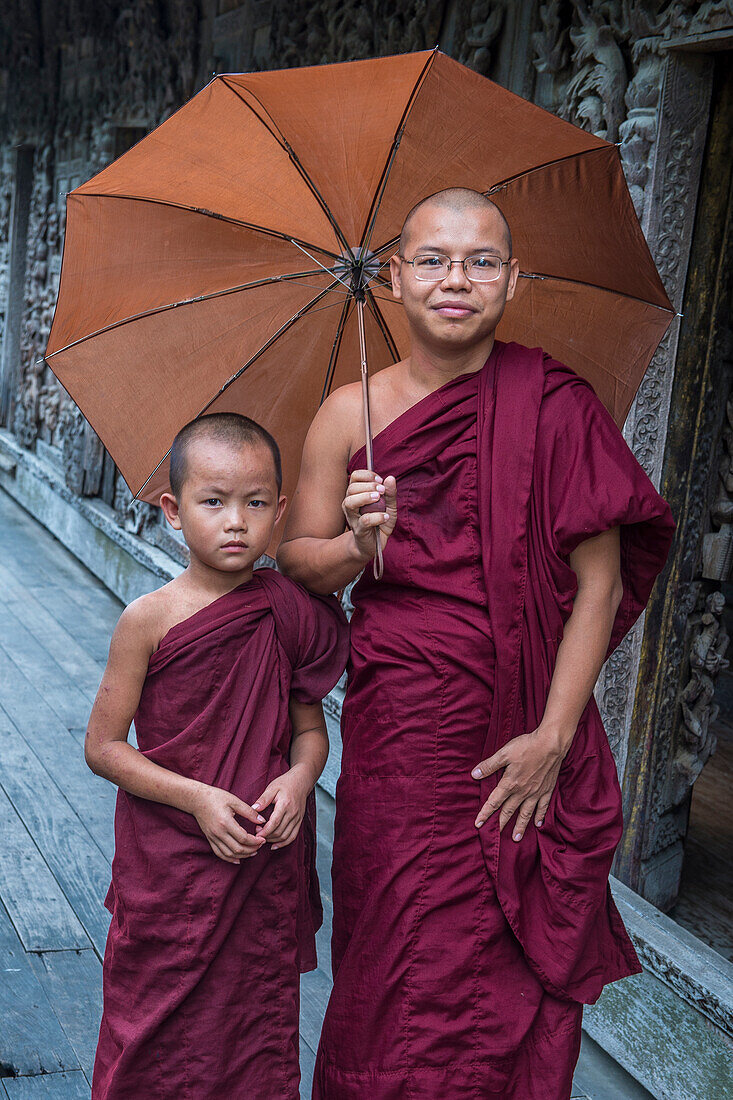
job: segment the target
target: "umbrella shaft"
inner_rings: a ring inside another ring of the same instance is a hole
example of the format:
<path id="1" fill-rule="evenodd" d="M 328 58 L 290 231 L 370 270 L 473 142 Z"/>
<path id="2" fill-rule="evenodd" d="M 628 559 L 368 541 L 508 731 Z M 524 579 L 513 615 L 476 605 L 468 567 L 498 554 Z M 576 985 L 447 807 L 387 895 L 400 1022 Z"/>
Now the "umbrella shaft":
<path id="1" fill-rule="evenodd" d="M 373 470 L 373 461 L 369 386 L 367 362 L 364 317 L 364 302 L 357 298 L 357 314 L 360 350 L 364 423 L 366 442 L 366 454 L 367 466 L 368 470 Z"/>
<path id="2" fill-rule="evenodd" d="M 360 348 L 362 393 L 365 436 L 366 463 L 369 470 L 373 470 L 373 457 L 367 359 L 364 320 L 364 302 L 361 296 L 356 297 L 358 327 Z M 374 576 L 378 581 L 381 577 L 383 570 L 383 558 L 379 528 L 377 526 L 374 530 L 376 552 L 373 567 Z"/>

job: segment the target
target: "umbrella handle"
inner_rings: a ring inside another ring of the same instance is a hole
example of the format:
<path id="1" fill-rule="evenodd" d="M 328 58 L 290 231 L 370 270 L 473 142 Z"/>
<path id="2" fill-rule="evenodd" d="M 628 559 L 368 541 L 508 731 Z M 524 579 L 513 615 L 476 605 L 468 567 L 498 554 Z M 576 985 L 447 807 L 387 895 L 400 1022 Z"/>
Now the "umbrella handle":
<path id="1" fill-rule="evenodd" d="M 366 447 L 366 454 L 367 468 L 373 471 L 373 456 L 368 376 L 364 320 L 364 304 L 363 295 L 356 294 L 356 299 L 360 349 L 361 367 L 362 398 Z M 374 528 L 376 551 L 373 561 L 373 572 L 375 580 L 380 580 L 383 574 L 383 555 L 379 527 Z"/>

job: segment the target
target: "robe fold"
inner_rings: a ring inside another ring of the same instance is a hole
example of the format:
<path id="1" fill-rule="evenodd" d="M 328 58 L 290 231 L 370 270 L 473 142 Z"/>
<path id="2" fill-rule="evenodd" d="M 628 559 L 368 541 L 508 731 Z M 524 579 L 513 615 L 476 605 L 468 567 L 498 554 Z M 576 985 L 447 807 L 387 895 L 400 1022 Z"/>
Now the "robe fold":
<path id="1" fill-rule="evenodd" d="M 298 1045 L 299 973 L 316 967 L 315 934 L 322 918 L 315 866 L 315 809 L 312 797 L 297 840 L 274 852 L 269 845 L 237 866 L 216 858 L 192 814 L 119 791 L 115 815 L 115 853 L 106 905 L 113 914 L 104 959 L 104 1008 L 93 1078 L 94 1100 L 214 1100 L 258 1097 L 297 1100 L 299 1085 Z M 134 723 L 141 753 L 165 768 L 230 791 L 251 804 L 272 780 L 288 769 L 290 742 L 289 698 L 315 704 L 335 685 L 346 663 L 349 628 L 336 600 L 310 597 L 300 586 L 269 569 L 261 569 L 246 582 L 170 629 L 151 658 Z M 251 833 L 253 824 L 236 819 Z"/>
<path id="2" fill-rule="evenodd" d="M 674 526 L 669 512 L 588 383 L 541 352 L 497 341 L 483 370 L 455 378 L 398 417 L 374 438 L 375 469 L 398 478 L 398 523 L 386 547 L 384 578 L 376 583 L 368 569 L 354 588 L 349 679 L 342 719 L 343 761 L 337 792 L 333 873 L 333 989 L 324 1024 L 314 1079 L 314 1100 L 565 1100 L 579 1049 L 582 1003 L 595 1001 L 605 983 L 641 969 L 610 896 L 607 876 L 622 827 L 620 791 L 613 759 L 594 700 L 588 703 L 562 768 L 542 830 L 531 824 L 521 842 L 511 840 L 511 823 L 499 834 L 497 813 L 478 831 L 474 817 L 500 777 L 476 783 L 470 769 L 513 737 L 536 728 L 543 714 L 556 654 L 578 585 L 567 558 L 580 541 L 620 525 L 623 598 L 614 625 L 609 654 L 641 613 L 668 552 Z M 352 457 L 350 470 L 364 464 L 363 449 Z"/>

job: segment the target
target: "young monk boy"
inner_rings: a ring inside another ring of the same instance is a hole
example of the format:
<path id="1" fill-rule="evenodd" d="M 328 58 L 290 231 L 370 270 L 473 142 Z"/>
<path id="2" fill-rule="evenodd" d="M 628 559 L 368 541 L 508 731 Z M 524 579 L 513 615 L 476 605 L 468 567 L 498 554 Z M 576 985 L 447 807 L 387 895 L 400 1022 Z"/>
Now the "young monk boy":
<path id="1" fill-rule="evenodd" d="M 254 421 L 234 414 L 215 414 L 191 422 L 176 436 L 171 453 L 170 491 L 160 498 L 167 520 L 185 536 L 191 563 L 178 578 L 127 606 L 118 622 L 86 735 L 86 758 L 91 769 L 119 785 L 115 822 L 116 848 L 106 905 L 113 915 L 104 960 L 104 1008 L 91 1091 L 95 1100 L 159 1098 L 293 1100 L 298 1097 L 299 973 L 316 967 L 314 935 L 321 918 L 314 864 L 313 787 L 324 765 L 328 748 L 321 702 L 344 670 L 348 648 L 346 619 L 335 600 L 315 598 L 273 570 L 252 568 L 267 548 L 284 507 L 279 452 L 274 439 Z M 126 742 L 134 716 L 139 750 Z"/>

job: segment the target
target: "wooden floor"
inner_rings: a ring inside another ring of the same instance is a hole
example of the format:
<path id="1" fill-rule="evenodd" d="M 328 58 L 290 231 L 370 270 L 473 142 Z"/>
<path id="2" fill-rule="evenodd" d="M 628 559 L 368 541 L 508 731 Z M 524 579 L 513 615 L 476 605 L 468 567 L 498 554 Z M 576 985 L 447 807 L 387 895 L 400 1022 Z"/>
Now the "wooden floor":
<path id="1" fill-rule="evenodd" d="M 82 749 L 84 727 L 106 658 L 109 636 L 121 609 L 120 603 L 43 528 L 0 490 L 0 851 L 0 1099 L 7 1100 L 88 1100 L 101 1007 L 101 961 L 109 919 L 101 903 L 108 887 L 113 846 L 112 823 L 115 789 L 86 769 Z M 319 865 L 327 920 L 319 935 L 320 969 L 303 977 L 301 1027 L 302 1097 L 309 1097 L 319 1031 L 331 984 L 328 961 L 331 909 L 329 872 L 333 803 L 324 795 L 319 802 Z M 649 1095 L 585 1037 L 573 1096 L 601 1100 L 649 1100 Z"/>

